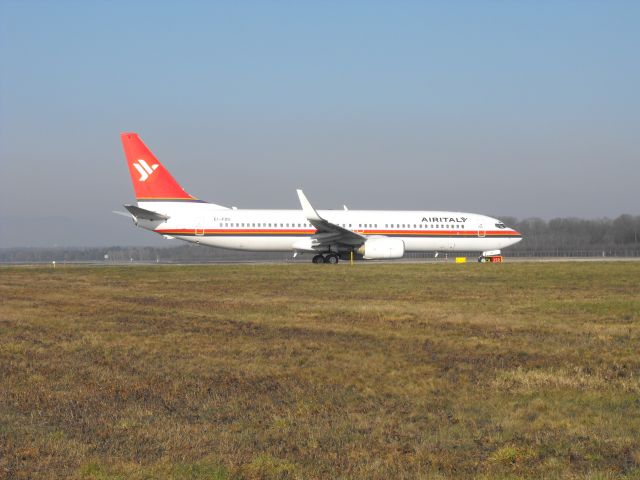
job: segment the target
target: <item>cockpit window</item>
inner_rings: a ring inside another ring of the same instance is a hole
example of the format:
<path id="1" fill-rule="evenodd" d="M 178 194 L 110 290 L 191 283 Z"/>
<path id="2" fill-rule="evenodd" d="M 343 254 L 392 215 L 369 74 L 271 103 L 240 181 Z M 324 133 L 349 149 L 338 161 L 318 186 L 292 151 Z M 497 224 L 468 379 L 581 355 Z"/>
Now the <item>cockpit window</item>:
<path id="1" fill-rule="evenodd" d="M 505 224 L 503 223 L 496 223 L 495 226 L 500 229 L 504 229 L 507 228 Z"/>

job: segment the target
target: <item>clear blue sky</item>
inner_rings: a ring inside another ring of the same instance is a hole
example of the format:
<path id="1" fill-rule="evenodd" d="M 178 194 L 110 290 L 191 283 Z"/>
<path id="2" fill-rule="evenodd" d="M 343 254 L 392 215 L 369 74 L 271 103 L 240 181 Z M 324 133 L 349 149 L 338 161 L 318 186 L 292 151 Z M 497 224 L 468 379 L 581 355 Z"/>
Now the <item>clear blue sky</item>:
<path id="1" fill-rule="evenodd" d="M 407 2 L 40 2 L 0 1 L 0 247 L 13 245 L 156 244 L 160 241 L 109 212 L 134 199 L 117 134 L 136 130 L 190 193 L 217 203 L 247 207 L 298 208 L 295 187 L 303 187 L 317 208 L 333 207 L 460 210 L 497 215 L 598 217 L 640 212 L 640 2 L 539 1 Z"/>

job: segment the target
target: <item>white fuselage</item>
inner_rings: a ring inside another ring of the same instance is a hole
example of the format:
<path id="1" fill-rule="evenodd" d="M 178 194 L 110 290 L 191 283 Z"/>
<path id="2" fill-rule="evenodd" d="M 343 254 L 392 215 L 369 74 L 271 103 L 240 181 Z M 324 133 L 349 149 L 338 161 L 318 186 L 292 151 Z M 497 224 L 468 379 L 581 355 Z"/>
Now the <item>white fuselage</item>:
<path id="1" fill-rule="evenodd" d="M 310 241 L 316 230 L 307 220 L 302 210 L 264 210 L 226 209 L 213 204 L 193 202 L 162 202 L 140 202 L 139 207 L 168 215 L 168 220 L 153 221 L 138 219 L 138 226 L 166 236 L 200 244 L 229 249 L 253 251 L 319 251 L 310 247 Z M 402 239 L 406 252 L 461 251 L 484 251 L 499 250 L 514 244 L 522 239 L 518 232 L 505 226 L 497 219 L 482 215 L 457 212 L 429 211 L 321 210 L 317 212 L 327 221 L 367 237 L 381 236 Z M 331 251 L 341 251 L 337 244 Z"/>

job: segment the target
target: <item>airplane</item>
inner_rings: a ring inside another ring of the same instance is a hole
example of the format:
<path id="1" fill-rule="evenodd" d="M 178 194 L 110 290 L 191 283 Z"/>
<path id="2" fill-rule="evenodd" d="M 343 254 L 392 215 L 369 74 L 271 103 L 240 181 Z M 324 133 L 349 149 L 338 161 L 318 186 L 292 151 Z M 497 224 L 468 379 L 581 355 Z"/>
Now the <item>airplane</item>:
<path id="1" fill-rule="evenodd" d="M 342 259 L 384 260 L 401 258 L 408 252 L 445 252 L 481 252 L 479 262 L 501 255 L 501 249 L 521 241 L 522 235 L 496 218 L 470 213 L 438 211 L 399 211 L 349 210 L 346 206 L 341 210 L 316 210 L 300 188 L 297 193 L 301 208 L 297 210 L 240 209 L 227 207 L 201 200 L 187 193 L 147 147 L 135 132 L 121 133 L 121 138 L 138 205 L 124 204 L 135 225 L 168 238 L 228 249 L 267 252 L 291 251 L 294 257 L 300 254 L 312 254 L 312 263 L 336 264 Z"/>

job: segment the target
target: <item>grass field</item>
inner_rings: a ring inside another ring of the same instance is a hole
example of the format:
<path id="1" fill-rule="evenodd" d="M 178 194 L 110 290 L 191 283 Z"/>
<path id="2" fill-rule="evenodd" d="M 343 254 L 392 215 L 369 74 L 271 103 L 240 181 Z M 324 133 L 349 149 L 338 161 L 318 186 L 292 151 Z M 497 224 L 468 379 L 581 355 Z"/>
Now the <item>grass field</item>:
<path id="1" fill-rule="evenodd" d="M 0 268 L 0 478 L 178 479 L 453 478 L 640 478 L 640 262 L 614 263 L 380 265 L 286 265 L 18 268 Z"/>

